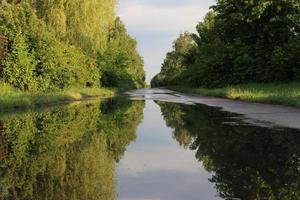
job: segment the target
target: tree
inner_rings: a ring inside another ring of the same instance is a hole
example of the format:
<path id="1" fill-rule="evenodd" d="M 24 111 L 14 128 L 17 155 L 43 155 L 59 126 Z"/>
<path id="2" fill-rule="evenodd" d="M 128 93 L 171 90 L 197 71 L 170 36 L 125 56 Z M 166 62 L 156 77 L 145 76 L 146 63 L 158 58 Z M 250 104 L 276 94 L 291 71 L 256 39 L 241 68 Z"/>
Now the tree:
<path id="1" fill-rule="evenodd" d="M 124 25 L 119 18 L 116 17 L 115 12 L 116 0 L 99 0 L 95 1 L 85 0 L 80 1 L 68 0 L 24 0 L 26 1 L 11 0 L 0 2 L 0 35 L 4 35 L 8 37 L 11 44 L 8 49 L 8 59 L 14 55 L 9 55 L 13 51 L 12 46 L 20 33 L 26 42 L 26 50 L 28 55 L 33 62 L 35 66 L 31 74 L 26 74 L 27 78 L 23 77 L 24 84 L 29 86 L 33 83 L 29 79 L 39 85 L 36 89 L 43 91 L 62 89 L 73 87 L 101 87 L 101 81 L 104 86 L 124 87 L 125 89 L 143 87 L 145 80 L 145 73 L 143 67 L 143 61 L 137 50 L 137 42 L 129 36 Z M 6 70 L 7 72 L 13 64 L 23 68 L 27 65 L 26 60 L 17 61 L 19 60 L 10 59 L 10 64 Z M 24 89 L 23 86 L 14 84 L 17 88 Z M 31 91 L 35 87 L 26 87 Z M 7 80 L 1 80 L 13 84 Z"/>
<path id="2" fill-rule="evenodd" d="M 2 76 L 5 81 L 6 82 L 24 91 L 25 90 L 35 90 L 36 88 L 36 83 L 33 76 L 36 64 L 36 62 L 32 54 L 29 50 L 27 43 L 25 40 L 24 36 L 20 34 L 21 35 L 17 35 L 12 45 L 9 53 L 7 57 L 4 62 L 4 68 Z"/>
<path id="3" fill-rule="evenodd" d="M 132 88 L 139 88 L 144 86 L 145 78 L 145 73 L 143 67 L 143 60 L 137 51 L 137 43 L 135 39 L 131 38 L 128 34 L 126 29 L 120 18 L 116 18 L 114 26 L 111 30 L 108 40 L 108 44 L 109 48 L 102 54 L 98 58 L 98 66 L 102 74 L 101 82 L 103 86 L 111 87 Z"/>
<path id="4" fill-rule="evenodd" d="M 196 45 L 184 54 L 185 60 L 184 64 L 186 69 L 180 72 L 176 71 L 163 75 L 164 67 L 161 74 L 155 77 L 154 82 L 161 82 L 161 85 L 171 85 L 175 83 L 169 82 L 169 79 L 176 75 L 176 80 L 181 80 L 183 81 L 175 81 L 193 87 L 220 87 L 234 84 L 254 82 L 276 82 L 281 81 L 300 80 L 298 75 L 300 67 L 299 59 L 300 51 L 297 47 L 300 31 L 300 3 L 296 0 L 285 0 L 281 1 L 269 0 L 253 0 L 249 1 L 239 0 L 218 0 L 216 4 L 206 16 L 203 21 L 197 25 L 197 33 L 191 35 Z M 170 54 L 167 54 L 166 60 L 169 60 Z"/>
<path id="5" fill-rule="evenodd" d="M 178 82 L 178 76 L 186 69 L 185 62 L 187 53 L 193 48 L 195 44 L 194 43 L 191 34 L 187 32 L 186 32 L 182 34 L 174 41 L 173 46 L 174 50 L 168 53 L 167 54 L 161 68 L 161 73 L 156 76 L 152 81 L 152 86 L 172 85 L 173 84 L 177 82 Z"/>

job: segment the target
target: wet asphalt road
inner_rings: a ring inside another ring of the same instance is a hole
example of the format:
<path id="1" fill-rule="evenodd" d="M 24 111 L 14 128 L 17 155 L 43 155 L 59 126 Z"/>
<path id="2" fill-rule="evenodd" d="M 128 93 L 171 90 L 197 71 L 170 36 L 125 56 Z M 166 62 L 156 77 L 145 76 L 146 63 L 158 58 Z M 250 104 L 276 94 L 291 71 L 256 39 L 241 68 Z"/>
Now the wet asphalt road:
<path id="1" fill-rule="evenodd" d="M 241 114 L 245 122 L 251 123 L 262 126 L 280 126 L 292 128 L 300 129 L 300 109 L 291 107 L 277 105 L 273 105 L 258 103 L 254 103 L 242 101 L 233 100 L 211 97 L 204 96 L 198 95 L 193 95 L 181 93 L 173 91 L 166 89 L 143 89 L 127 92 L 126 94 L 130 96 L 131 99 L 136 100 L 150 100 L 168 102 L 178 103 L 182 104 L 195 105 L 199 104 L 216 107 L 220 107 L 220 110 L 238 114 Z"/>

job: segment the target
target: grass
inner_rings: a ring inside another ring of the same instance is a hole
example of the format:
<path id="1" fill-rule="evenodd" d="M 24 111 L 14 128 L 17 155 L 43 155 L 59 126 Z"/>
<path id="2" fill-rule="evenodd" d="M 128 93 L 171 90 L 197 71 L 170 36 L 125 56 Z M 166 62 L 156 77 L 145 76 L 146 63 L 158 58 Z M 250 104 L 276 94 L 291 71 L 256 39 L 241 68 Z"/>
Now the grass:
<path id="1" fill-rule="evenodd" d="M 197 88 L 190 88 L 182 86 L 173 86 L 169 88 L 177 91 L 210 96 L 239 100 L 254 102 L 273 104 L 288 105 L 286 106 L 300 107 L 300 83 L 278 83 L 260 84 L 256 84 L 246 84 L 213 89 Z"/>
<path id="2" fill-rule="evenodd" d="M 4 111 L 18 109 L 28 109 L 54 105 L 75 101 L 78 101 L 94 97 L 110 97 L 115 95 L 115 90 L 111 89 L 99 88 L 71 88 L 66 90 L 47 93 L 41 92 L 23 92 L 5 84 L 0 84 L 0 111 Z"/>

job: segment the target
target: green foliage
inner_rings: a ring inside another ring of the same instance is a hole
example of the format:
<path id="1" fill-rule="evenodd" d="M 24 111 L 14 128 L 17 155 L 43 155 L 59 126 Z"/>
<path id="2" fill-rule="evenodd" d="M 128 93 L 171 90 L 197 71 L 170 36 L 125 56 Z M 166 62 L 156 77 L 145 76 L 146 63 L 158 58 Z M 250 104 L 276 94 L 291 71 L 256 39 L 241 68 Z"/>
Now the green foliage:
<path id="1" fill-rule="evenodd" d="M 119 99 L 105 102 L 88 102 L 80 104 L 63 107 L 48 109 L 37 112 L 30 112 L 1 116 L 0 129 L 0 135 L 5 139 L 0 142 L 0 148 L 9 148 L 9 154 L 0 164 L 1 191 L 0 196 L 1 199 L 63 199 L 67 200 L 84 199 L 99 199 L 112 200 L 116 198 L 116 183 L 115 172 L 117 160 L 121 158 L 126 148 L 136 137 L 136 129 L 142 118 L 144 102 L 131 102 Z"/>
<path id="2" fill-rule="evenodd" d="M 163 65 L 162 63 L 161 73 L 152 79 L 151 84 L 153 86 L 155 86 L 172 85 L 179 81 L 178 79 L 179 79 L 178 75 L 180 75 L 185 69 L 186 71 L 185 61 L 189 59 L 187 57 L 186 55 L 194 46 L 195 45 L 192 38 L 191 34 L 187 32 L 181 34 L 178 39 L 174 42 L 173 47 L 173 51 L 168 53 L 165 59 Z"/>
<path id="3" fill-rule="evenodd" d="M 300 58 L 299 54 L 300 50 L 300 37 L 298 34 L 298 36 L 289 40 L 289 42 L 281 47 L 277 47 L 272 53 L 271 58 L 271 64 L 272 64 L 274 68 L 272 72 L 273 76 L 275 79 L 279 80 L 283 77 L 286 79 L 290 78 L 294 80 L 300 80 L 300 66 L 299 68 Z"/>
<path id="4" fill-rule="evenodd" d="M 102 85 L 108 87 L 117 87 L 126 89 L 133 88 L 140 88 L 145 86 L 145 73 L 143 67 L 143 60 L 140 56 L 137 51 L 137 42 L 129 36 L 124 25 L 118 17 L 115 21 L 114 27 L 111 29 L 110 34 L 108 40 L 108 44 L 109 48 L 103 53 L 98 56 L 98 65 L 102 73 L 101 82 Z"/>
<path id="5" fill-rule="evenodd" d="M 124 26 L 119 20 L 115 20 L 115 0 L 106 0 L 94 1 L 86 0 L 77 2 L 73 0 L 43 1 L 45 0 L 28 0 L 24 1 L 10 1 L 1 3 L 0 12 L 0 35 L 6 35 L 9 39 L 9 44 L 8 55 L 3 65 L 4 70 L 0 77 L 3 77 L 3 81 L 7 82 L 20 89 L 33 91 L 38 90 L 43 91 L 68 88 L 72 86 L 87 87 L 100 87 L 101 74 L 106 74 L 105 69 L 97 64 L 105 62 L 108 59 L 116 65 L 108 65 L 107 68 L 114 67 L 121 63 L 121 72 L 114 76 L 106 77 L 107 81 L 113 82 L 118 81 L 113 79 L 132 80 L 133 84 L 127 86 L 127 88 L 140 87 L 144 84 L 144 79 L 143 62 L 136 49 L 136 42 L 127 34 Z M 110 49 L 115 49 L 118 48 L 118 57 L 113 54 L 105 53 Z M 21 77 L 13 74 L 17 67 L 21 73 Z M 107 56 L 99 60 L 98 54 Z M 111 37 L 112 32 L 119 36 Z M 116 46 L 116 43 L 124 46 L 122 47 Z M 15 80 L 22 82 L 17 84 Z M 113 68 L 108 70 L 115 71 Z"/>
<path id="6" fill-rule="evenodd" d="M 299 73 L 300 65 L 299 58 L 300 52 L 299 45 L 300 23 L 300 2 L 295 0 L 274 1 L 276 0 L 250 1 L 218 0 L 217 3 L 207 15 L 203 21 L 197 25 L 197 34 L 191 34 L 196 45 L 187 52 L 184 57 L 186 57 L 184 64 L 186 69 L 182 71 L 177 71 L 164 73 L 164 64 L 161 72 L 156 78 L 160 77 L 161 85 L 171 85 L 175 82 L 168 82 L 169 77 L 176 77 L 182 84 L 197 87 L 216 87 L 249 82 L 272 82 L 292 80 L 299 80 Z"/>
<path id="7" fill-rule="evenodd" d="M 0 83 L 1 92 L 0 95 L 0 112 L 6 112 L 20 110 L 25 110 L 44 107 L 47 107 L 60 104 L 64 104 L 68 102 L 83 100 L 92 97 L 102 97 L 100 98 L 112 97 L 115 95 L 115 91 L 110 89 L 100 88 L 76 88 L 74 87 L 63 90 L 52 92 L 47 92 L 47 93 L 39 91 L 34 92 L 22 91 L 15 88 L 10 85 Z"/>
<path id="8" fill-rule="evenodd" d="M 22 90 L 33 90 L 36 88 L 36 84 L 34 78 L 35 62 L 34 58 L 30 52 L 27 44 L 24 37 L 21 35 L 17 35 L 12 45 L 10 54 L 9 54 L 4 62 L 3 77 L 4 81 Z"/>
<path id="9" fill-rule="evenodd" d="M 85 0 L 78 1 L 70 0 L 59 0 L 55 1 L 49 0 L 30 0 L 31 5 L 36 9 L 37 15 L 59 34 L 57 36 L 83 50 L 88 55 L 92 54 L 95 55 L 99 51 L 103 52 L 107 47 L 107 39 L 109 32 L 109 28 L 113 25 L 115 18 L 115 12 L 116 0 L 99 0 L 95 1 Z"/>
<path id="10" fill-rule="evenodd" d="M 274 200 L 280 199 L 284 200 L 299 199 L 299 167 L 300 147 L 299 149 L 300 139 L 299 130 L 295 130 L 278 128 L 273 129 L 269 128 L 250 125 L 240 119 L 240 116 L 220 111 L 219 109 L 200 105 L 196 106 L 187 106 L 160 102 L 159 105 L 168 126 L 174 129 L 174 138 L 183 146 L 195 151 L 195 156 L 201 163 L 212 175 L 211 182 L 214 183 L 219 195 L 223 199 L 244 199 L 259 200 L 263 199 Z"/>
<path id="11" fill-rule="evenodd" d="M 290 106 L 300 107 L 300 83 L 295 83 L 292 82 L 288 83 L 264 83 L 266 84 L 259 83 L 241 84 L 235 85 L 219 88 L 191 88 L 184 86 L 171 86 L 170 88 L 177 91 L 190 93 L 216 97 L 227 98 L 235 100 L 242 100 L 247 101 L 264 103 L 285 105 Z"/>

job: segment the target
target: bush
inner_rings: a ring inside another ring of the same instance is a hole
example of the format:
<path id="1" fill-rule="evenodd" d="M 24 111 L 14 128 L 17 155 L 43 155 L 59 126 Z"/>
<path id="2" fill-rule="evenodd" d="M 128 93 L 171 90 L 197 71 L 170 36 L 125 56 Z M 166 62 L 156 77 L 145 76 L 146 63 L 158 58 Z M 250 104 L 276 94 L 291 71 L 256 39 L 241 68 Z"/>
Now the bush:
<path id="1" fill-rule="evenodd" d="M 0 2 L 0 35 L 6 35 L 9 39 L 9 50 L 7 58 L 4 64 L 4 70 L 0 76 L 5 78 L 2 80 L 22 90 L 34 90 L 47 91 L 67 88 L 72 86 L 85 87 L 100 87 L 100 81 L 103 80 L 103 86 L 109 86 L 131 88 L 144 87 L 145 75 L 143 68 L 143 62 L 137 51 L 136 41 L 127 34 L 125 27 L 118 18 L 114 21 L 115 16 L 113 9 L 117 2 L 109 0 L 104 0 L 92 2 L 86 0 L 75 3 L 69 0 L 63 6 L 60 1 L 52 2 L 38 0 L 36 1 L 8 1 L 12 3 Z M 88 13 L 81 13 L 83 6 L 87 6 L 83 8 L 90 8 Z M 101 73 L 106 77 L 101 79 Z M 97 53 L 102 56 L 97 57 Z"/>
<path id="2" fill-rule="evenodd" d="M 3 75 L 2 75 L 5 81 L 6 82 L 24 91 L 25 90 L 35 90 L 36 88 L 36 81 L 34 77 L 34 71 L 36 66 L 36 62 L 31 52 L 29 52 L 28 46 L 23 35 L 19 34 L 21 35 L 17 35 L 14 41 L 11 45 L 10 51 L 3 65 L 4 67 L 3 71 Z"/>

